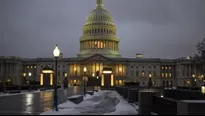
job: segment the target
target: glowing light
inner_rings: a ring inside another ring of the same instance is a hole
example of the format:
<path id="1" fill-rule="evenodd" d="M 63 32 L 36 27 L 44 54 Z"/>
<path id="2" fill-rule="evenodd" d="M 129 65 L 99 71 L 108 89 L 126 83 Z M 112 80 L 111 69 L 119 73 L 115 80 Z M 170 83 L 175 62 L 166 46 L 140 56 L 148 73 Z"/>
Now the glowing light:
<path id="1" fill-rule="evenodd" d="M 202 85 L 201 88 L 201 93 L 205 94 L 205 86 Z"/>
<path id="2" fill-rule="evenodd" d="M 98 79 L 99 79 L 98 75 L 97 78 Z"/>
<path id="3" fill-rule="evenodd" d="M 26 75 L 26 73 L 23 73 L 24 78 Z"/>
<path id="4" fill-rule="evenodd" d="M 43 85 L 43 74 L 41 74 L 40 77 L 40 85 Z"/>
<path id="5" fill-rule="evenodd" d="M 60 55 L 60 51 L 58 47 L 58 46 L 57 44 L 53 52 L 54 57 L 59 57 Z"/>
<path id="6" fill-rule="evenodd" d="M 101 86 L 104 86 L 104 74 L 102 74 L 101 82 Z"/>
<path id="7" fill-rule="evenodd" d="M 161 95 L 161 99 L 162 98 L 165 96 Z"/>
<path id="8" fill-rule="evenodd" d="M 32 75 L 30 71 L 28 74 L 30 77 Z"/>
<path id="9" fill-rule="evenodd" d="M 85 66 L 83 69 L 84 72 L 87 72 L 87 68 Z"/>
<path id="10" fill-rule="evenodd" d="M 111 74 L 113 72 L 111 71 L 103 71 L 104 74 Z"/>
<path id="11" fill-rule="evenodd" d="M 51 70 L 43 70 L 42 73 L 48 74 L 53 73 L 55 73 Z"/>
<path id="12" fill-rule="evenodd" d="M 152 74 L 149 74 L 149 78 L 153 77 L 152 76 Z"/>
<path id="13" fill-rule="evenodd" d="M 112 73 L 111 78 L 111 86 L 114 86 L 114 75 Z"/>
<path id="14" fill-rule="evenodd" d="M 50 74 L 50 85 L 53 85 L 53 74 Z"/>
<path id="15" fill-rule="evenodd" d="M 196 75 L 194 74 L 192 76 L 194 79 Z"/>
<path id="16" fill-rule="evenodd" d="M 95 73 L 93 73 L 92 75 L 94 78 L 95 74 Z"/>

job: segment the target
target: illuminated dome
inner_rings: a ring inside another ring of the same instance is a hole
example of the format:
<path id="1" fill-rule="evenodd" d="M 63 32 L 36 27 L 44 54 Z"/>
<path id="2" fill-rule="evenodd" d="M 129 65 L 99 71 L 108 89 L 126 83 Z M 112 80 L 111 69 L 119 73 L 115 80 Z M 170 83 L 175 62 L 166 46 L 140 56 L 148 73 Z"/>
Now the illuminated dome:
<path id="1" fill-rule="evenodd" d="M 83 35 L 80 39 L 80 51 L 78 55 L 78 57 L 87 57 L 91 56 L 95 54 L 100 54 L 106 57 L 120 57 L 119 49 L 118 44 L 119 46 L 119 40 L 116 35 L 116 28 L 115 24 L 114 24 L 111 16 L 108 11 L 104 9 L 103 5 L 102 0 L 97 0 L 97 4 L 95 9 L 91 12 L 90 12 L 88 16 L 85 24 L 83 28 Z"/>

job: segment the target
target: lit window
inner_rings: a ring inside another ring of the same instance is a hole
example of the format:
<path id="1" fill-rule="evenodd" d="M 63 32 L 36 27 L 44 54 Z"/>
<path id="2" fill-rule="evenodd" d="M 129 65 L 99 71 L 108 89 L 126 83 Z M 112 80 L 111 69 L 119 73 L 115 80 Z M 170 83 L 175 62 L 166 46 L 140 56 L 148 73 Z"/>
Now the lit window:
<path id="1" fill-rule="evenodd" d="M 190 83 L 189 79 L 187 82 L 188 86 Z"/>
<path id="2" fill-rule="evenodd" d="M 64 73 L 64 76 L 67 77 L 69 75 L 66 73 Z"/>
<path id="3" fill-rule="evenodd" d="M 168 77 L 168 74 L 166 72 L 165 76 Z"/>
<path id="4" fill-rule="evenodd" d="M 26 73 L 23 73 L 24 78 L 26 75 Z"/>
<path id="5" fill-rule="evenodd" d="M 142 76 L 145 76 L 145 72 L 143 70 L 142 72 Z"/>
<path id="6" fill-rule="evenodd" d="M 153 77 L 152 76 L 152 74 L 149 74 L 149 78 Z"/>
<path id="7" fill-rule="evenodd" d="M 33 66 L 30 67 L 33 68 Z"/>
<path id="8" fill-rule="evenodd" d="M 167 67 L 164 68 L 167 69 Z"/>
<path id="9" fill-rule="evenodd" d="M 172 75 L 173 74 L 169 73 L 169 77 L 172 77 Z"/>
<path id="10" fill-rule="evenodd" d="M 29 66 L 26 67 L 29 68 Z"/>
<path id="11" fill-rule="evenodd" d="M 171 67 L 168 68 L 171 69 Z"/>
<path id="12" fill-rule="evenodd" d="M 122 80 L 119 80 L 119 85 L 123 85 L 122 82 Z"/>
<path id="13" fill-rule="evenodd" d="M 162 77 L 164 77 L 164 73 L 162 73 Z"/>
<path id="14" fill-rule="evenodd" d="M 33 67 L 36 68 L 36 66 Z"/>
<path id="15" fill-rule="evenodd" d="M 162 71 L 164 68 L 165 67 L 162 67 Z"/>

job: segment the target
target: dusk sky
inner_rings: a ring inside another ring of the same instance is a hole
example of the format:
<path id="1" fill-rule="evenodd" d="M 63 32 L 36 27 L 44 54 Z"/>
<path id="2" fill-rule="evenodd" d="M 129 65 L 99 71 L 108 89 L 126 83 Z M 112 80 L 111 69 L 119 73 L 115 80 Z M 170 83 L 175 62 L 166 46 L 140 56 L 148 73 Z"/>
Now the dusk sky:
<path id="1" fill-rule="evenodd" d="M 123 57 L 135 57 L 135 53 L 143 53 L 145 57 L 156 58 L 176 58 L 193 55 L 196 53 L 196 44 L 204 38 L 205 38 L 205 0 L 104 0 L 104 7 L 110 12 L 117 27 L 117 35 L 120 40 L 120 52 Z M 53 57 L 52 54 L 55 44 L 58 44 L 61 51 L 65 57 L 76 57 L 76 55 L 79 51 L 79 40 L 82 35 L 82 28 L 86 20 L 88 14 L 95 8 L 96 0 L 0 0 L 0 56 L 16 56 L 28 58 L 47 57 Z"/>

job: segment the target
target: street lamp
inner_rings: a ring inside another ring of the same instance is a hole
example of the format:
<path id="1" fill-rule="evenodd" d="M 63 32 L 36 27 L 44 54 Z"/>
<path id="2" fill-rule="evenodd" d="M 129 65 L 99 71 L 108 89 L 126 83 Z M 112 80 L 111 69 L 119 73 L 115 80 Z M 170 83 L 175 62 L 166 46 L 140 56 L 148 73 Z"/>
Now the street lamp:
<path id="1" fill-rule="evenodd" d="M 57 99 L 58 101 L 57 96 L 57 59 L 58 59 L 60 55 L 60 51 L 58 47 L 58 46 L 57 44 L 53 52 L 53 53 L 55 60 L 55 74 L 54 87 L 54 105 L 55 111 L 58 111 L 58 106 L 57 108 L 58 103 Z"/>
<path id="2" fill-rule="evenodd" d="M 30 78 L 32 74 L 31 73 L 30 71 L 28 74 L 28 82 L 29 92 L 31 90 L 30 85 Z"/>
<path id="3" fill-rule="evenodd" d="M 84 76 L 83 74 L 84 87 L 84 96 L 86 96 L 86 87 L 85 86 L 87 79 L 86 75 L 87 69 L 86 67 L 83 68 Z"/>

